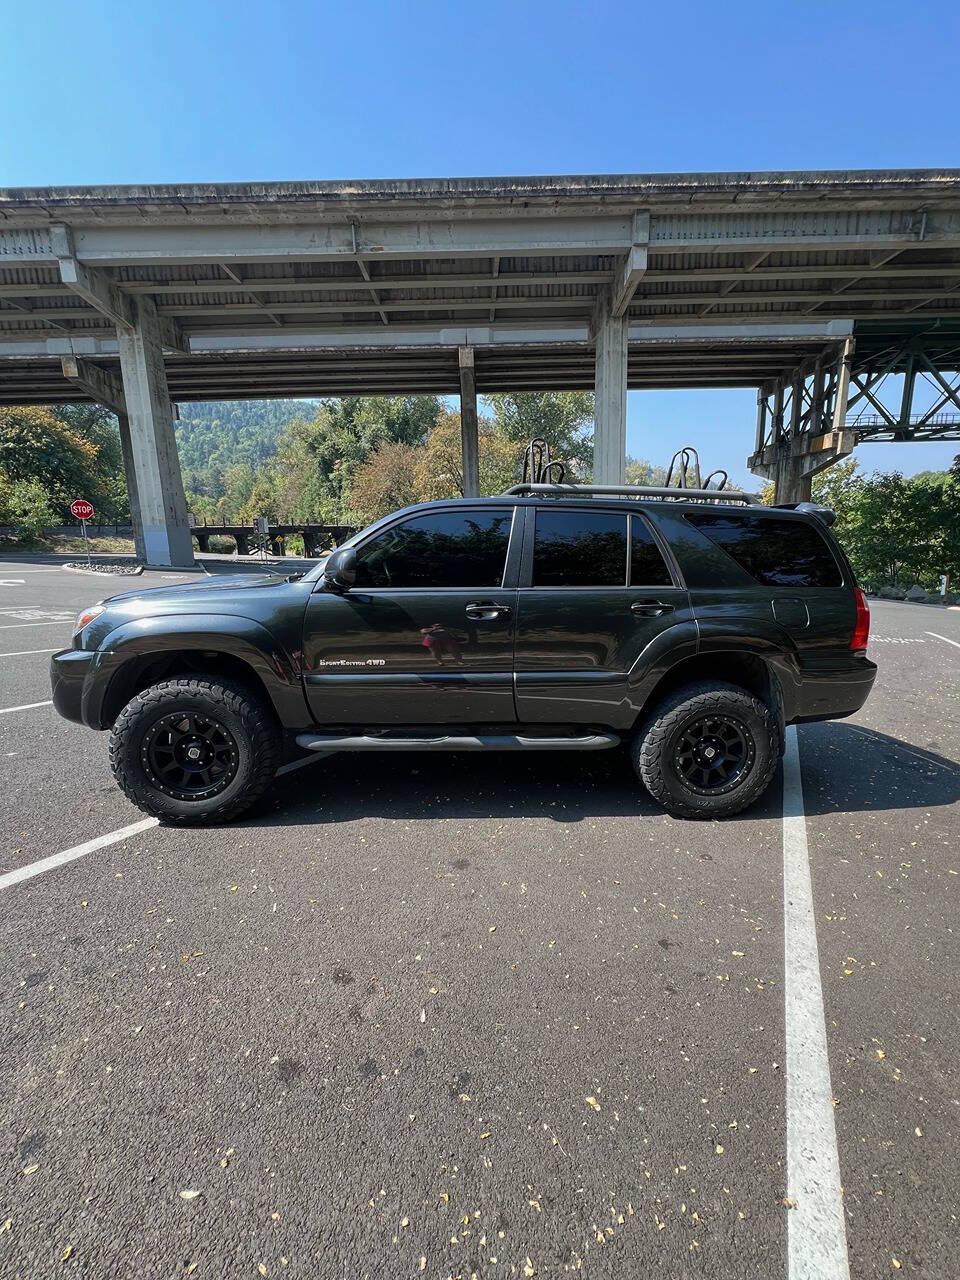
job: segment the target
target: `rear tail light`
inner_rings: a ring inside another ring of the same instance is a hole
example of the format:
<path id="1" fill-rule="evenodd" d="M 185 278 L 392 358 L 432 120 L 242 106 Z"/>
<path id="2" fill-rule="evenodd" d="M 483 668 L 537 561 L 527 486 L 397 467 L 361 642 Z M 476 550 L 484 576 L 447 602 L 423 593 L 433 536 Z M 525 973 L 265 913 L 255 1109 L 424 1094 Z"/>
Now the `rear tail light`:
<path id="1" fill-rule="evenodd" d="M 865 598 L 861 589 L 857 586 L 854 590 L 856 609 L 856 618 L 854 631 L 850 643 L 850 649 L 866 651 L 869 636 L 870 618 L 870 612 Z"/>

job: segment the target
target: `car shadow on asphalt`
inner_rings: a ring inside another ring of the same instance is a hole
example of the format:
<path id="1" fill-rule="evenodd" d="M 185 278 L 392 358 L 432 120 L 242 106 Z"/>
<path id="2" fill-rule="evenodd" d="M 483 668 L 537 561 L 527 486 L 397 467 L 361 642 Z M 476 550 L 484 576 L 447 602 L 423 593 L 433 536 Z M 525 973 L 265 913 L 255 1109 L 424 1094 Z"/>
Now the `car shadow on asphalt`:
<path id="1" fill-rule="evenodd" d="M 515 754 L 339 753 L 278 779 L 263 801 L 235 826 L 252 827 L 342 823 L 369 816 L 402 820 L 427 819 L 546 818 L 565 825 L 591 819 L 636 816 L 669 819 L 639 785 L 624 749 L 592 754 L 539 752 L 519 757 Z M 945 807 L 960 799 L 960 767 L 936 753 L 856 725 L 834 722 L 802 727 L 800 734 L 806 814 Z M 781 784 L 777 775 L 762 800 L 735 820 L 766 820 L 780 816 Z"/>
<path id="2" fill-rule="evenodd" d="M 837 720 L 800 727 L 800 747 L 805 809 L 807 815 L 935 808 L 949 806 L 960 800 L 960 766 L 931 748 L 918 746 L 878 731 Z"/>

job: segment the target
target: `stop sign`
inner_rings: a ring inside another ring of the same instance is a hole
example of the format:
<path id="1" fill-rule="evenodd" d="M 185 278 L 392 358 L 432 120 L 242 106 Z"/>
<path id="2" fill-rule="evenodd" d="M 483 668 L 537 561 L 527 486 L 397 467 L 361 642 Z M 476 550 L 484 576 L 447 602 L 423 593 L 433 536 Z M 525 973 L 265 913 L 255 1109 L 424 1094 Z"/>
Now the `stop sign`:
<path id="1" fill-rule="evenodd" d="M 88 520 L 94 515 L 94 509 L 91 503 L 83 499 L 78 499 L 71 503 L 70 510 L 73 516 L 80 520 Z"/>

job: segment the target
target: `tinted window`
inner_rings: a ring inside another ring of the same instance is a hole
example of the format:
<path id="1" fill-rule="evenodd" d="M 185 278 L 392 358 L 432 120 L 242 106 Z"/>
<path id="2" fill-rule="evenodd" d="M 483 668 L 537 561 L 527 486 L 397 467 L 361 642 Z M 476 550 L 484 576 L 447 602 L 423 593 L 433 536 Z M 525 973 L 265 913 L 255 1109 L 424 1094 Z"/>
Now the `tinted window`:
<path id="1" fill-rule="evenodd" d="M 631 520 L 632 530 L 631 563 L 631 575 L 630 580 L 632 586 L 671 586 L 672 581 L 669 571 L 661 553 L 645 523 L 639 517 L 633 516 Z"/>
<path id="2" fill-rule="evenodd" d="M 575 586 L 624 585 L 626 580 L 626 516 L 611 513 L 574 510 L 537 511 L 533 563 L 533 586 Z"/>
<path id="3" fill-rule="evenodd" d="M 503 576 L 512 516 L 510 509 L 437 512 L 415 517 L 391 527 L 358 550 L 357 586 L 389 588 L 500 587 Z"/>
<path id="4" fill-rule="evenodd" d="M 822 535 L 810 524 L 800 521 L 705 512 L 687 515 L 687 520 L 718 545 L 760 583 L 773 586 L 814 587 L 839 586 L 842 581 L 837 564 Z"/>

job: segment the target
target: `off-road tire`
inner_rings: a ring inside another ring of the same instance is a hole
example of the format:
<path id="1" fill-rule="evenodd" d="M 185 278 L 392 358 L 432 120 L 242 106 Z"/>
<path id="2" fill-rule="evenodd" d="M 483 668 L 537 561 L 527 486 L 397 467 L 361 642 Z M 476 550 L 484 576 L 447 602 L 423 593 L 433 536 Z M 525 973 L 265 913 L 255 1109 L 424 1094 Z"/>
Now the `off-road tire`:
<path id="1" fill-rule="evenodd" d="M 211 678 L 199 673 L 168 679 L 140 692 L 123 708 L 114 725 L 110 741 L 110 760 L 115 779 L 128 798 L 143 811 L 171 824 L 216 824 L 230 820 L 248 809 L 261 797 L 275 775 L 281 759 L 281 735 L 271 710 L 247 687 L 231 681 Z M 169 795 L 151 778 L 142 747 L 158 720 L 178 711 L 209 716 L 227 729 L 236 746 L 237 761 L 232 779 L 224 789 L 205 799 L 184 799 Z"/>
<path id="2" fill-rule="evenodd" d="M 743 811 L 761 796 L 774 776 L 781 752 L 781 733 L 776 713 L 759 698 L 738 685 L 717 681 L 700 681 L 675 690 L 654 707 L 634 736 L 631 746 L 631 757 L 638 776 L 650 794 L 663 808 L 676 817 L 703 819 L 726 817 Z M 675 766 L 675 750 L 683 730 L 700 719 L 711 715 L 732 717 L 747 729 L 752 743 L 749 767 L 732 789 L 721 794 L 705 795 L 692 790 Z"/>

